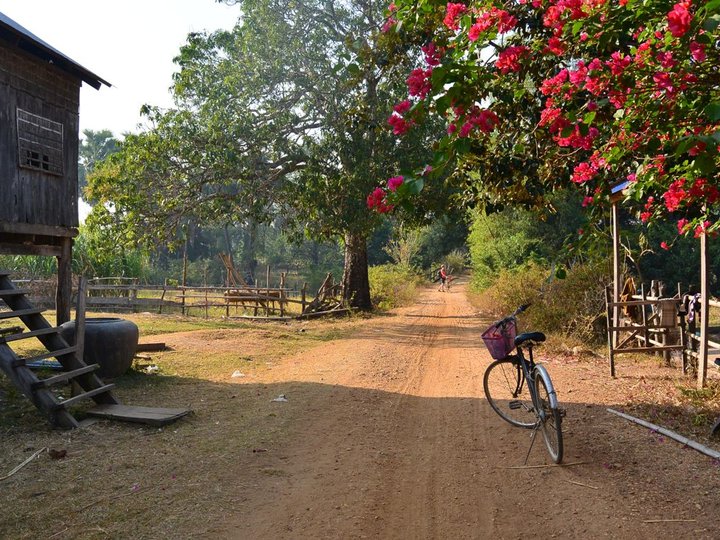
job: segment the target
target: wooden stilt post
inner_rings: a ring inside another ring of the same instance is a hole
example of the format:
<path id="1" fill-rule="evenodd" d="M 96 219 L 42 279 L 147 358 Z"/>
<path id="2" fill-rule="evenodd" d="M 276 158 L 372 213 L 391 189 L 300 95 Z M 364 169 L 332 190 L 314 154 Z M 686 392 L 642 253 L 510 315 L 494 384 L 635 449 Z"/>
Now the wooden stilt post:
<path id="1" fill-rule="evenodd" d="M 707 234 L 700 235 L 701 292 L 700 323 L 700 342 L 698 360 L 697 383 L 697 388 L 702 389 L 705 384 L 707 373 L 708 341 L 709 313 L 709 291 Z"/>
<path id="2" fill-rule="evenodd" d="M 621 276 L 620 265 L 619 208 L 617 202 L 612 202 L 612 223 L 613 245 L 613 303 L 615 304 L 612 311 L 612 326 L 619 327 L 619 318 L 620 309 L 617 304 L 620 300 Z M 614 340 L 613 345 L 618 345 L 619 333 L 616 332 L 613 338 Z"/>
<path id="3" fill-rule="evenodd" d="M 72 300 L 72 270 L 71 266 L 72 258 L 72 238 L 62 237 L 61 256 L 57 257 L 58 275 L 58 279 L 56 293 L 56 323 L 58 326 L 70 320 L 70 316 Z"/>
<path id="4" fill-rule="evenodd" d="M 678 297 L 680 300 L 682 308 L 680 309 L 678 314 L 680 330 L 680 343 L 682 347 L 682 370 L 683 374 L 687 373 L 689 363 L 688 359 L 687 344 L 687 338 L 686 333 L 687 329 L 686 324 L 684 306 L 682 306 L 682 296 L 680 283 L 678 283 Z"/>
<path id="5" fill-rule="evenodd" d="M 649 338 L 649 334 L 647 328 L 647 321 L 646 306 L 645 302 L 647 298 L 645 293 L 644 284 L 641 283 L 641 297 L 643 304 L 639 306 L 641 313 L 641 322 L 644 328 L 643 333 L 643 347 L 650 347 Z"/>
<path id="6" fill-rule="evenodd" d="M 612 330 L 613 326 L 613 307 L 611 301 L 609 288 L 605 287 L 606 306 L 606 310 L 608 326 L 607 334 L 608 336 L 608 345 L 610 369 L 611 377 L 615 377 L 614 348 L 614 343 L 613 334 L 616 333 Z"/>

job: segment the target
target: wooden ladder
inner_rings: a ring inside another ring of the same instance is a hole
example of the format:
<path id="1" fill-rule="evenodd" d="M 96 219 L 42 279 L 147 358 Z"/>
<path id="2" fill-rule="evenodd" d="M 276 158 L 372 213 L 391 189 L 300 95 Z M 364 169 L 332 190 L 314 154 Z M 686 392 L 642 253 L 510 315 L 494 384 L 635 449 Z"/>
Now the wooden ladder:
<path id="1" fill-rule="evenodd" d="M 42 314 L 43 310 L 35 308 L 27 298 L 27 290 L 17 288 L 11 280 L 8 272 L 0 271 L 0 298 L 10 310 L 0 312 L 0 321 L 18 318 L 29 330 L 24 332 L 21 326 L 0 329 L 0 368 L 23 394 L 30 399 L 39 410 L 46 415 L 52 425 L 64 428 L 78 428 L 79 423 L 68 410 L 70 406 L 86 399 L 91 399 L 100 405 L 112 405 L 120 403 L 111 392 L 114 384 L 106 384 L 95 374 L 98 364 L 87 365 L 77 353 L 77 347 L 69 345 L 60 334 L 60 328 L 51 326 Z M 66 371 L 62 373 L 48 378 L 40 379 L 28 366 L 29 362 L 55 357 Z M 8 343 L 36 337 L 48 351 L 32 357 L 20 358 Z M 54 385 L 67 383 L 75 381 L 82 392 L 68 399 L 60 400 L 51 389 Z"/>

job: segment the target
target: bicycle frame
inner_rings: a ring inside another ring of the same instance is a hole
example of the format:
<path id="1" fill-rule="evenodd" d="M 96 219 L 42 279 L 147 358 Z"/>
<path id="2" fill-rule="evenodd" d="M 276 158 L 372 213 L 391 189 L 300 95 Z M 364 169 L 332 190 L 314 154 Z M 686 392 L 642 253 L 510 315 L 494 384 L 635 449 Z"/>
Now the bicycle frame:
<path id="1" fill-rule="evenodd" d="M 535 386 L 535 380 L 538 375 L 543 379 L 548 391 L 550 402 L 550 407 L 555 409 L 559 407 L 556 393 L 552 384 L 551 379 L 545 367 L 540 364 L 535 364 L 533 356 L 532 343 L 524 345 L 518 346 L 516 356 L 519 361 L 519 365 L 522 370 L 522 376 L 518 382 L 518 386 L 516 390 L 516 395 L 520 394 L 523 384 L 527 384 L 534 408 L 540 415 L 544 415 L 544 410 L 540 405 Z M 528 349 L 529 360 L 524 356 L 523 347 Z"/>

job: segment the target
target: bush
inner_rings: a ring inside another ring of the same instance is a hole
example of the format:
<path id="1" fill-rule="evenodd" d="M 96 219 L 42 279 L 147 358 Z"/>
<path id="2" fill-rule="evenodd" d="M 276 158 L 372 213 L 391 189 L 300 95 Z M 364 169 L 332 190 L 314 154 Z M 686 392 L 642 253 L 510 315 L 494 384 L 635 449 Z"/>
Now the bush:
<path id="1" fill-rule="evenodd" d="M 522 328 L 564 335 L 591 342 L 604 339 L 603 329 L 605 309 L 604 287 L 610 280 L 607 262 L 593 264 L 578 264 L 571 268 L 565 279 L 555 279 L 548 268 L 535 264 L 499 272 L 496 281 L 481 294 L 481 306 L 498 318 L 513 312 L 519 306 L 529 302 L 533 306 L 523 316 Z"/>
<path id="2" fill-rule="evenodd" d="M 408 266 L 386 264 L 369 268 L 370 292 L 373 304 L 381 310 L 385 310 L 409 304 L 415 299 L 417 287 L 423 281 L 412 268 Z"/>

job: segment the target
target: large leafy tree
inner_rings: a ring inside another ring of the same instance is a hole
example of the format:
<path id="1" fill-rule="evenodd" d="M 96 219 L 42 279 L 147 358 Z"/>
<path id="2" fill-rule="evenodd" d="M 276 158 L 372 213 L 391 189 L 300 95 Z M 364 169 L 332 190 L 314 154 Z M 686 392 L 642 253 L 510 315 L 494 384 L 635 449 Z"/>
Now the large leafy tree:
<path id="1" fill-rule="evenodd" d="M 187 220 L 228 224 L 267 219 L 280 211 L 287 222 L 318 238 L 342 237 L 345 246 L 344 297 L 355 307 L 370 308 L 366 244 L 368 235 L 381 220 L 366 209 L 365 196 L 389 170 L 423 160 L 428 132 L 422 128 L 398 142 L 387 124 L 388 111 L 403 93 L 411 58 L 397 37 L 382 33 L 384 3 L 357 0 L 340 2 L 279 0 L 234 1 L 242 11 L 234 30 L 191 35 L 176 60 L 179 67 L 174 86 L 177 107 L 172 111 L 145 110 L 154 126 L 148 132 L 126 138 L 122 152 L 106 162 L 93 178 L 93 191 L 113 205 L 98 210 L 98 223 L 121 219 L 138 239 L 161 236 L 169 242 Z M 446 190 L 439 185 L 424 193 L 428 208 L 442 208 Z"/>
<path id="2" fill-rule="evenodd" d="M 97 164 L 118 150 L 119 141 L 114 136 L 110 130 L 96 130 L 85 129 L 79 145 L 78 176 L 80 190 L 84 190 L 87 184 L 87 177 L 93 170 Z"/>

